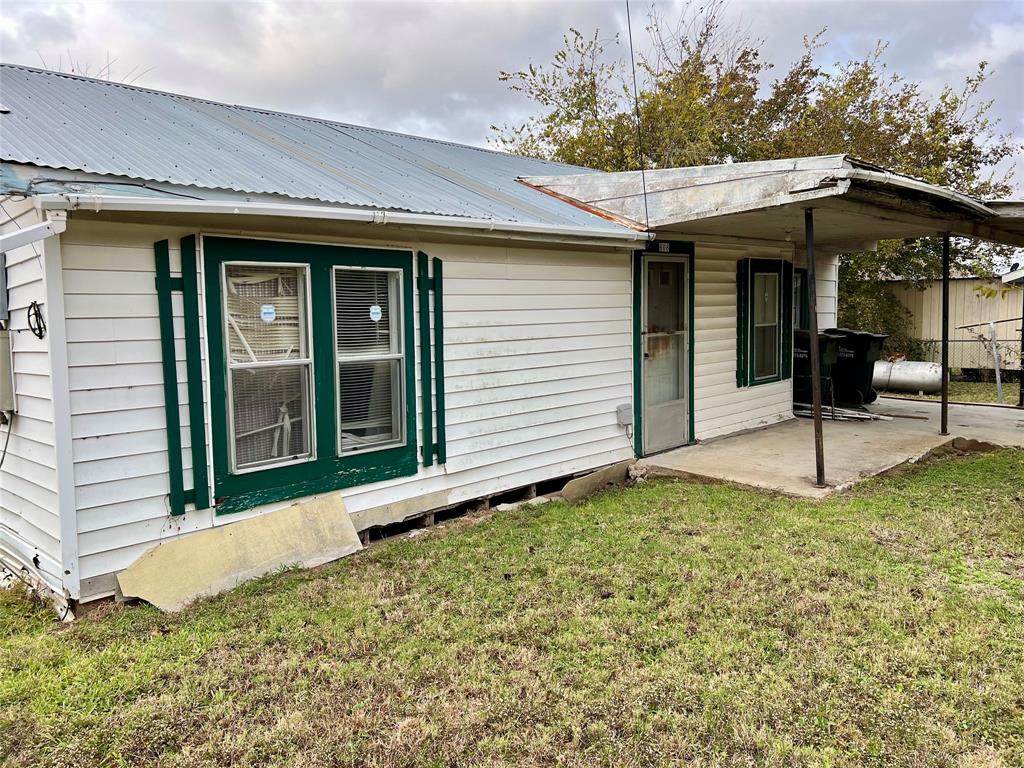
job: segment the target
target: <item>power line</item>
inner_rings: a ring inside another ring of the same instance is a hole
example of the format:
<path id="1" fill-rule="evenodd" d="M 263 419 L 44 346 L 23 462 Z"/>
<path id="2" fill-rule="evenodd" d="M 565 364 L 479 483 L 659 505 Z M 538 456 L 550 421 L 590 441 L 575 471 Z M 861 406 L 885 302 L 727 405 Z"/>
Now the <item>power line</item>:
<path id="1" fill-rule="evenodd" d="M 650 229 L 645 172 L 645 166 L 643 148 L 641 122 L 633 41 L 631 27 L 631 20 L 629 4 L 629 0 L 625 0 L 627 19 L 627 27 L 633 85 L 637 135 L 637 159 L 641 175 L 646 229 Z"/>

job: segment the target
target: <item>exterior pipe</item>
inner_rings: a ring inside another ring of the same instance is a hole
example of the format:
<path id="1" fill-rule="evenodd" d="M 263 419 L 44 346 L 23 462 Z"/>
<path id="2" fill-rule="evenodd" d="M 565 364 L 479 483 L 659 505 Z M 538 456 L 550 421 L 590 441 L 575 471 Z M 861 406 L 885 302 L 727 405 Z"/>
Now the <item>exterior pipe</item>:
<path id="1" fill-rule="evenodd" d="M 943 234 L 941 310 L 942 317 L 941 342 L 941 365 L 942 369 L 940 435 L 948 436 L 949 356 L 949 290 L 950 268 L 950 236 L 948 232 Z"/>
<path id="2" fill-rule="evenodd" d="M 816 487 L 822 488 L 826 486 L 825 474 L 821 388 L 820 351 L 818 340 L 817 302 L 816 293 L 816 268 L 814 248 L 813 208 L 805 208 L 805 237 L 807 265 L 809 334 L 811 340 L 809 353 L 811 369 L 812 408 L 813 412 L 816 472 Z"/>

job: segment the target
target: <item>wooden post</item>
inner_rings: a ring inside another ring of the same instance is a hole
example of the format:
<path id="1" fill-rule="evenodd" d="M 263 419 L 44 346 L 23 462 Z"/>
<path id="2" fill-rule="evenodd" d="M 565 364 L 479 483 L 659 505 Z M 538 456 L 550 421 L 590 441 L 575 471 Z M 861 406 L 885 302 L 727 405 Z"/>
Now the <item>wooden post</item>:
<path id="1" fill-rule="evenodd" d="M 821 390 L 820 351 L 818 331 L 816 287 L 816 268 L 814 243 L 813 208 L 805 208 L 805 237 L 807 268 L 808 319 L 809 323 L 812 402 L 814 429 L 816 469 L 816 486 L 820 488 L 826 486 L 825 477 Z"/>
<path id="2" fill-rule="evenodd" d="M 941 311 L 942 317 L 941 340 L 941 400 L 940 435 L 944 436 L 948 435 L 948 399 L 949 369 L 949 289 L 950 267 L 950 237 L 948 232 L 943 234 Z"/>

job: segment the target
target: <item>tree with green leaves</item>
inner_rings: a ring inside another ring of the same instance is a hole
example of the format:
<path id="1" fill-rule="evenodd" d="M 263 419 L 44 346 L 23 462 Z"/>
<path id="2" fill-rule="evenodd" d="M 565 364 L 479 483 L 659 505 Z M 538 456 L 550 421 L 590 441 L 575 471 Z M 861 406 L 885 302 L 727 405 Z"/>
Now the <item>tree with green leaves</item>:
<path id="1" fill-rule="evenodd" d="M 494 126 L 494 145 L 507 151 L 609 171 L 672 167 L 845 153 L 932 183 L 982 198 L 999 198 L 1010 194 L 1013 168 L 999 175 L 995 167 L 1021 149 L 1010 135 L 999 133 L 988 102 L 979 96 L 990 71 L 985 61 L 959 87 L 947 86 L 936 96 L 928 96 L 919 84 L 889 70 L 885 61 L 886 44 L 880 43 L 859 59 L 823 66 L 818 63 L 827 53 L 826 29 L 806 38 L 803 53 L 776 78 L 767 81 L 775 66 L 761 57 L 762 41 L 727 23 L 724 0 L 686 8 L 673 23 L 652 11 L 647 27 L 648 44 L 638 63 L 639 89 L 634 105 L 631 74 L 620 40 L 570 29 L 550 64 L 499 74 L 499 79 L 537 105 L 537 114 L 518 126 Z M 935 239 L 881 242 L 877 252 L 844 254 L 840 272 L 840 323 L 892 333 L 895 349 L 906 345 L 908 315 L 878 280 L 896 277 L 920 283 L 940 275 L 940 254 Z M 1007 250 L 963 240 L 954 249 L 957 270 L 989 275 Z M 638 137 L 635 109 L 639 111 L 641 130 Z"/>

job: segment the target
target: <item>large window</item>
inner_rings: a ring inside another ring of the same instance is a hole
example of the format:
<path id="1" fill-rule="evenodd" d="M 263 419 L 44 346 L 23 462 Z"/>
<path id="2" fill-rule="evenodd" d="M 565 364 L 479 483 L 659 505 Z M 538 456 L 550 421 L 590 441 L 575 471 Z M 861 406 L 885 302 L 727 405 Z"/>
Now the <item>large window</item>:
<path id="1" fill-rule="evenodd" d="M 245 509 L 259 504 L 414 474 L 417 468 L 415 396 L 410 357 L 414 353 L 412 323 L 412 253 L 403 251 L 212 237 L 203 237 L 209 338 L 215 495 L 219 513 Z"/>
<path id="2" fill-rule="evenodd" d="M 401 304 L 398 299 L 400 272 L 339 267 L 334 270 L 335 327 L 339 414 L 339 449 L 343 454 L 400 443 L 402 439 L 402 387 L 404 364 L 400 330 L 402 326 Z"/>
<path id="3" fill-rule="evenodd" d="M 232 458 L 235 470 L 244 470 L 307 459 L 312 455 L 311 444 L 310 393 L 312 359 L 310 351 L 308 308 L 308 271 L 304 266 L 282 265 L 225 264 L 223 276 L 225 309 L 224 313 L 230 399 Z"/>
<path id="4" fill-rule="evenodd" d="M 781 260 L 748 259 L 739 261 L 737 269 L 737 385 L 749 386 L 773 382 L 788 378 L 791 372 L 792 340 L 792 328 L 794 312 L 793 273 L 791 264 Z"/>

